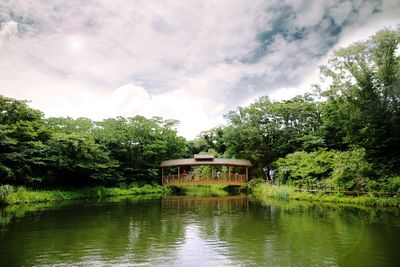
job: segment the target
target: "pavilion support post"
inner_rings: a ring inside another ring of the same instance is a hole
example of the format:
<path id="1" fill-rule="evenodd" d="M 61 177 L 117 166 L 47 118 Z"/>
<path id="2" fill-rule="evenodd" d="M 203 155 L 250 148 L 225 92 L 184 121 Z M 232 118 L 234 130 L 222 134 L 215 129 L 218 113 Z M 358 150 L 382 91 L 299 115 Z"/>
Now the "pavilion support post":
<path id="1" fill-rule="evenodd" d="M 212 167 L 211 180 L 214 180 L 215 167 L 213 165 Z"/>
<path id="2" fill-rule="evenodd" d="M 231 181 L 231 166 L 228 166 L 228 181 Z"/>
<path id="3" fill-rule="evenodd" d="M 248 181 L 248 167 L 246 167 L 246 181 Z"/>
<path id="4" fill-rule="evenodd" d="M 164 168 L 161 168 L 162 180 L 162 185 L 164 185 Z"/>
<path id="5" fill-rule="evenodd" d="M 179 166 L 177 167 L 178 171 L 178 181 L 180 181 L 180 167 Z"/>

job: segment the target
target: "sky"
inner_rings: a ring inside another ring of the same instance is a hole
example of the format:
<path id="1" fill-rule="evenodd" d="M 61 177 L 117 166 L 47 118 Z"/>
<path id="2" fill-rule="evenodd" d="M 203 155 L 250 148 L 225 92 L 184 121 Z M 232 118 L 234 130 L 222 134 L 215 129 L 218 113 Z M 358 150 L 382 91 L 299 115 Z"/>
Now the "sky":
<path id="1" fill-rule="evenodd" d="M 155 1 L 151 0 L 47 0 L 0 0 L 0 95 L 30 101 L 29 105 L 44 112 L 46 117 L 59 116 L 76 118 L 85 117 L 97 120 L 113 117 L 142 115 L 149 118 L 153 116 L 179 120 L 178 133 L 188 139 L 194 139 L 200 132 L 224 123 L 223 114 L 254 102 L 260 96 L 267 95 L 274 100 L 287 99 L 310 90 L 312 83 L 318 82 L 320 64 L 325 64 L 334 50 L 367 38 L 379 29 L 400 25 L 400 0 L 311 1 L 293 0 L 216 0 L 212 1 L 190 0 Z"/>

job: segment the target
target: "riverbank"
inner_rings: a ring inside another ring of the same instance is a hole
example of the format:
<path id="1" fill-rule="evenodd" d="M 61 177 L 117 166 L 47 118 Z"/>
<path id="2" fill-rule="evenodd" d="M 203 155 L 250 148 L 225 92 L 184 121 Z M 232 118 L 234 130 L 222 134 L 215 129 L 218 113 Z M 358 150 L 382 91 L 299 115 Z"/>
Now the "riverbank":
<path id="1" fill-rule="evenodd" d="M 227 186 L 223 185 L 200 185 L 198 186 L 174 186 L 173 189 L 174 192 L 179 195 L 198 196 L 228 196 L 230 192 L 229 188 Z"/>
<path id="2" fill-rule="evenodd" d="M 147 184 L 143 186 L 139 186 L 133 185 L 125 188 L 109 187 L 104 187 L 100 186 L 94 187 L 89 187 L 73 190 L 34 190 L 23 187 L 16 187 L 5 185 L 0 186 L 0 204 L 5 205 L 25 203 L 34 203 L 58 201 L 79 199 L 92 198 L 96 198 L 114 196 L 149 194 L 166 194 L 171 193 L 172 189 L 158 185 L 151 185 Z"/>
<path id="3" fill-rule="evenodd" d="M 304 200 L 318 202 L 327 202 L 349 204 L 353 204 L 370 206 L 389 207 L 400 207 L 400 198 L 396 196 L 374 196 L 373 194 L 369 194 L 358 196 L 346 196 L 341 193 L 328 193 L 321 191 L 317 193 L 303 192 L 296 191 L 296 188 L 288 186 L 282 186 L 272 185 L 268 183 L 261 183 L 256 185 L 251 189 L 251 193 L 256 199 L 263 200 L 267 198 L 273 198 L 283 200 Z"/>

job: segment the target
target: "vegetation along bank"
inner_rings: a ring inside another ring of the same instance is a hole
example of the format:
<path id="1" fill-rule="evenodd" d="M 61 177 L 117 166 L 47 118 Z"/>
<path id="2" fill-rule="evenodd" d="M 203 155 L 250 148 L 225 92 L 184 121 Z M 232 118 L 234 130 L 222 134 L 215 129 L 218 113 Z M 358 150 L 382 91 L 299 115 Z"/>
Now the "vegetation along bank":
<path id="1" fill-rule="evenodd" d="M 73 190 L 39 190 L 27 189 L 23 186 L 17 187 L 6 185 L 0 186 L 0 204 L 6 205 L 9 204 L 32 203 L 58 201 L 78 199 L 93 198 L 128 195 L 151 194 L 168 194 L 172 191 L 170 188 L 157 185 L 151 185 L 147 184 L 140 187 L 135 185 L 123 188 L 111 187 L 104 187 L 100 186 L 94 187 L 89 187 Z"/>

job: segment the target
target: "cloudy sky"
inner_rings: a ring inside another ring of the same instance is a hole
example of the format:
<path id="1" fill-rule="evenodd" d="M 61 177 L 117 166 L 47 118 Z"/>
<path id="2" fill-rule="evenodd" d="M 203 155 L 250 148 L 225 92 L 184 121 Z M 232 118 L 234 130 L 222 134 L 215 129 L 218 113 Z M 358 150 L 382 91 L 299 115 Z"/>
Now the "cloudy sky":
<path id="1" fill-rule="evenodd" d="M 179 133 L 190 139 L 194 138 L 199 132 L 223 123 L 223 114 L 239 106 L 247 105 L 262 95 L 268 95 L 273 99 L 286 99 L 305 92 L 318 77 L 318 66 L 325 63 L 334 49 L 365 38 L 384 27 L 393 27 L 400 24 L 400 0 L 311 1 L 291 0 L 173 0 L 169 1 L 135 0 L 47 0 L 0 0 L 0 94 L 13 98 L 31 100 L 30 106 L 41 110 L 48 116 L 88 117 L 97 120 L 109 117 L 143 115 L 147 117 L 158 116 L 180 120 Z"/>

